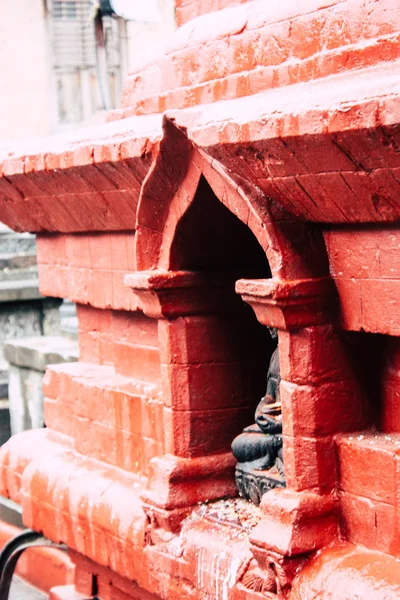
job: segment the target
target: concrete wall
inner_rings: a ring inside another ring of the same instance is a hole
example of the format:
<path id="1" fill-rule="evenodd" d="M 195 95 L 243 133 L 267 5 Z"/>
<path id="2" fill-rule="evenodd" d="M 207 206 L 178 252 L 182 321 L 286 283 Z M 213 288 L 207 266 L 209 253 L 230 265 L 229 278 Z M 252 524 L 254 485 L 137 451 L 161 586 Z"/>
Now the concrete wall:
<path id="1" fill-rule="evenodd" d="M 43 0 L 5 0 L 1 3 L 0 34 L 0 77 L 2 83 L 0 97 L 0 139 L 12 138 L 16 139 L 44 135 L 50 132 L 49 63 L 45 16 L 43 4 Z"/>

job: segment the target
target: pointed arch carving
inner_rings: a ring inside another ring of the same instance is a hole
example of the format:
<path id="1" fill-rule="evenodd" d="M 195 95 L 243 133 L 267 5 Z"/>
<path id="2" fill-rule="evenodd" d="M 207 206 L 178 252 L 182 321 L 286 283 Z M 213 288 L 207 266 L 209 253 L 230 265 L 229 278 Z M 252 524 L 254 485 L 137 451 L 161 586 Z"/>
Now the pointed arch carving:
<path id="1" fill-rule="evenodd" d="M 136 254 L 137 270 L 142 271 L 157 269 L 169 270 L 171 247 L 180 221 L 194 200 L 201 176 L 205 179 L 220 202 L 250 229 L 264 251 L 269 262 L 273 277 L 285 280 L 325 277 L 328 273 L 328 263 L 322 236 L 303 222 L 297 220 L 265 195 L 252 182 L 250 177 L 246 179 L 235 173 L 229 172 L 217 161 L 208 155 L 206 150 L 195 147 L 182 130 L 176 126 L 173 120 L 163 117 L 163 135 L 157 156 L 144 182 L 139 201 L 136 228 Z"/>

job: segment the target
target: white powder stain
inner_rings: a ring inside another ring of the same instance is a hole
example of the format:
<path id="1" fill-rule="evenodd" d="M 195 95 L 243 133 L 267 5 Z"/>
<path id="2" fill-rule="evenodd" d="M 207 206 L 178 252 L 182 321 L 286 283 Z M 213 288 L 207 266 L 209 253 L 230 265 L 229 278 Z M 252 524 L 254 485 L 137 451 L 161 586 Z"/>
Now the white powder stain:
<path id="1" fill-rule="evenodd" d="M 199 590 L 204 590 L 206 586 L 212 591 L 215 600 L 228 600 L 229 596 L 229 591 L 234 587 L 237 582 L 238 573 L 243 560 L 243 556 L 236 556 L 232 557 L 226 550 L 217 553 L 213 553 L 212 558 L 205 548 L 201 548 L 198 553 L 197 566 L 197 581 Z M 207 577 L 208 573 L 209 579 Z"/>

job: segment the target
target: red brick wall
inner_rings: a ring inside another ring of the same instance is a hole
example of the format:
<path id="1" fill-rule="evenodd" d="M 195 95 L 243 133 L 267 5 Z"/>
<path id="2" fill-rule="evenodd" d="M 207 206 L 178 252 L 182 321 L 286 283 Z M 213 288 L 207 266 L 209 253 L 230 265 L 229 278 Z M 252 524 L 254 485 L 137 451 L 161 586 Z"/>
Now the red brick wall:
<path id="1" fill-rule="evenodd" d="M 129 289 L 124 286 L 123 278 L 126 273 L 135 270 L 134 257 L 134 232 L 97 233 L 93 232 L 86 234 L 77 234 L 37 235 L 37 257 L 39 270 L 40 290 L 43 295 L 63 297 L 82 304 L 90 304 L 99 308 L 111 308 L 127 310 L 134 310 L 137 306 L 134 296 Z"/>
<path id="2" fill-rule="evenodd" d="M 352 542 L 356 544 L 361 544 L 372 550 L 378 550 L 390 554 L 398 554 L 400 543 L 400 537 L 397 521 L 397 496 L 399 487 L 398 464 L 398 451 L 400 439 L 380 434 L 367 433 L 363 435 L 350 435 L 340 438 L 338 444 L 339 450 L 340 472 L 339 494 L 341 514 L 341 527 L 343 535 Z"/>
<path id="3" fill-rule="evenodd" d="M 116 374 L 113 368 L 99 365 L 80 362 L 50 367 L 47 371 L 43 386 L 45 395 L 44 414 L 46 425 L 58 432 L 71 437 L 71 444 L 80 453 L 134 473 L 148 473 L 150 458 L 164 454 L 164 436 L 163 403 L 160 397 L 160 386 L 153 382 L 144 382 Z"/>
<path id="4" fill-rule="evenodd" d="M 78 305 L 80 361 L 114 366 L 118 373 L 145 382 L 157 382 L 160 377 L 160 356 L 156 320 L 150 319 L 139 312 L 132 312 L 108 310 L 101 310 L 88 306 Z"/>
<path id="5" fill-rule="evenodd" d="M 400 231 L 394 228 L 351 227 L 345 228 L 338 227 L 324 233 L 330 262 L 330 269 L 339 292 L 342 324 L 347 330 L 363 330 L 373 333 L 383 333 L 394 335 L 400 335 L 400 306 L 398 300 L 400 296 Z"/>
<path id="6" fill-rule="evenodd" d="M 306 3 L 294 1 L 281 6 L 276 3 L 252 2 L 229 11 L 229 16 L 221 12 L 193 23 L 193 28 L 188 27 L 177 35 L 160 58 L 147 65 L 140 64 L 126 79 L 120 110 L 113 113 L 115 117 L 162 112 L 169 108 L 180 108 L 251 95 L 269 89 L 317 79 L 349 70 L 366 68 L 385 61 L 392 61 L 399 57 L 398 31 L 399 27 L 398 13 L 392 1 L 369 2 L 373 18 L 365 19 L 365 4 L 362 0 L 325 3 L 320 0 L 307 0 Z M 184 10 L 195 12 L 209 4 L 194 1 Z"/>

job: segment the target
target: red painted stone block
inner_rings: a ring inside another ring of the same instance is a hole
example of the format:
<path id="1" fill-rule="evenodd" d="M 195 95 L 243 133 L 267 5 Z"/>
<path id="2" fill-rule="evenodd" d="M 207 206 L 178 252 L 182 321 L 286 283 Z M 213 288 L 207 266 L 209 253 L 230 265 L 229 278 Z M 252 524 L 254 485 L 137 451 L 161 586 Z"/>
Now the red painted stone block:
<path id="1" fill-rule="evenodd" d="M 93 233 L 88 237 L 89 247 L 90 265 L 92 269 L 109 270 L 112 268 L 112 257 L 111 244 L 112 234 L 97 234 Z"/>
<path id="2" fill-rule="evenodd" d="M 70 551 L 70 555 L 76 566 L 77 571 L 81 570 L 92 575 L 96 580 L 96 584 L 98 581 L 103 589 L 107 586 L 110 586 L 113 591 L 126 593 L 129 598 L 140 598 L 144 600 L 153 600 L 153 596 L 140 588 L 136 583 L 118 575 L 116 572 L 106 567 L 96 563 L 84 556 L 76 552 Z"/>
<path id="3" fill-rule="evenodd" d="M 73 423 L 73 415 L 70 409 L 57 400 L 55 401 L 45 398 L 44 401 L 44 422 L 46 426 L 58 432 L 71 437 L 74 435 L 75 431 Z"/>
<path id="4" fill-rule="evenodd" d="M 331 271 L 332 275 L 336 278 L 345 279 L 355 278 L 359 279 L 364 278 L 379 278 L 381 274 L 381 263 L 380 265 L 381 254 L 379 249 L 380 245 L 380 238 L 373 234 L 369 234 L 366 230 L 353 231 L 350 236 L 347 230 L 329 231 L 325 233 L 325 239 L 330 259 Z"/>
<path id="5" fill-rule="evenodd" d="M 249 329 L 242 326 L 236 318 L 222 317 L 211 315 L 204 316 L 193 316 L 177 318 L 172 321 L 160 320 L 158 325 L 163 364 L 221 363 L 236 362 L 241 356 L 242 347 L 249 335 Z"/>
<path id="6" fill-rule="evenodd" d="M 229 451 L 232 440 L 242 431 L 244 423 L 251 423 L 254 418 L 254 408 L 242 408 L 210 410 L 191 410 L 191 411 L 164 409 L 165 447 L 166 452 L 184 457 L 193 457 Z"/>
<path id="7" fill-rule="evenodd" d="M 99 363 L 103 362 L 102 358 L 102 354 L 101 341 L 99 333 L 95 331 L 91 332 L 81 331 L 79 334 L 79 359 L 84 362 L 91 363 Z"/>
<path id="8" fill-rule="evenodd" d="M 378 502 L 383 502 L 395 506 L 397 499 L 397 486 L 396 473 L 397 457 L 400 453 L 400 436 L 365 432 L 359 434 L 339 436 L 337 440 L 339 463 L 339 474 L 340 488 L 346 492 Z"/>
<path id="9" fill-rule="evenodd" d="M 105 302 L 104 298 L 109 298 L 109 294 L 106 290 L 102 290 L 101 294 L 97 295 L 95 301 L 95 293 L 97 294 L 101 288 L 102 284 L 107 283 L 107 278 L 101 279 L 101 274 L 97 275 L 99 272 L 81 268 L 68 267 L 65 273 L 65 280 L 67 296 L 73 301 L 88 304 L 103 305 Z M 94 287 L 94 281 L 95 273 L 97 282 L 96 291 Z"/>
<path id="10" fill-rule="evenodd" d="M 163 443 L 151 438 L 143 437 L 142 444 L 143 451 L 142 464 L 143 471 L 147 474 L 149 473 L 150 467 L 149 463 L 153 458 L 164 455 L 164 445 Z"/>
<path id="11" fill-rule="evenodd" d="M 363 545 L 372 550 L 378 550 L 390 554 L 398 554 L 400 538 L 396 514 L 396 509 L 392 506 L 383 502 L 371 500 L 343 491 L 340 495 L 340 504 L 342 524 L 342 530 L 347 539 L 353 543 Z"/>
<path id="12" fill-rule="evenodd" d="M 76 591 L 87 597 L 94 596 L 97 592 L 97 583 L 96 579 L 94 575 L 83 568 L 79 565 L 76 565 L 75 570 L 75 577 L 74 582 Z"/>
<path id="13" fill-rule="evenodd" d="M 140 415 L 141 399 L 128 396 L 116 387 L 106 383 L 105 388 L 93 389 L 93 394 L 91 399 L 91 403 L 87 402 L 88 407 L 83 410 L 85 416 L 95 418 L 100 422 L 102 422 L 114 428 L 122 429 L 131 433 L 140 433 Z M 99 399 L 102 405 L 98 407 L 96 405 Z M 126 408 L 129 400 L 129 412 Z M 138 407 L 135 413 L 133 406 Z"/>
<path id="14" fill-rule="evenodd" d="M 133 313 L 128 311 L 113 311 L 108 314 L 109 319 L 102 327 L 104 332 L 110 331 L 111 336 L 116 336 L 119 340 L 141 345 L 156 346 L 158 341 L 157 332 L 157 321 L 150 319 L 138 311 Z"/>
<path id="15" fill-rule="evenodd" d="M 62 235 L 53 235 L 39 234 L 36 239 L 36 250 L 37 260 L 39 264 L 55 264 L 66 265 L 68 261 L 66 249 L 66 236 Z"/>
<path id="16" fill-rule="evenodd" d="M 158 347 L 151 347 L 147 346 L 115 343 L 113 346 L 114 364 L 117 365 L 118 371 L 123 375 L 144 381 L 157 382 L 160 378 L 160 359 Z"/>
<path id="17" fill-rule="evenodd" d="M 329 436 L 316 438 L 298 436 L 294 437 L 283 435 L 283 449 L 286 481 L 288 487 L 296 491 L 307 490 L 323 491 L 325 493 L 329 492 L 334 489 L 337 481 L 337 469 L 333 437 Z"/>
<path id="18" fill-rule="evenodd" d="M 253 389 L 246 389 L 245 366 L 238 363 L 203 363 L 205 364 L 178 365 L 162 366 L 165 381 L 163 398 L 166 406 L 179 411 L 229 409 L 239 407 L 254 407 L 258 399 Z"/>
<path id="19" fill-rule="evenodd" d="M 326 20 L 325 11 L 317 11 L 316 14 L 301 16 L 291 21 L 291 36 L 293 36 L 292 56 L 296 58 L 304 59 L 320 52 L 325 48 L 325 38 L 324 33 L 326 26 Z"/>
<path id="20" fill-rule="evenodd" d="M 164 442 L 163 414 L 164 404 L 162 401 L 158 401 L 146 398 L 141 398 L 141 417 L 139 424 L 141 427 L 142 434 L 147 437 L 155 439 L 159 442 Z"/>
<path id="21" fill-rule="evenodd" d="M 400 290 L 400 280 L 395 279 L 391 280 L 386 279 L 384 280 L 361 280 L 361 296 L 363 301 L 362 308 L 362 324 L 364 329 L 372 333 L 385 333 L 391 335 L 400 335 L 398 298 Z"/>
<path id="22" fill-rule="evenodd" d="M 58 372 L 54 370 L 50 369 L 46 369 L 42 384 L 42 387 L 44 395 L 52 399 L 57 399 L 59 392 L 59 381 Z"/>
<path id="23" fill-rule="evenodd" d="M 322 383 L 314 386 L 294 384 L 281 380 L 281 393 L 284 434 L 291 436 L 304 436 L 309 437 L 330 435 L 341 432 L 362 430 L 370 426 L 372 421 L 371 408 L 355 382 L 342 381 Z"/>
<path id="24" fill-rule="evenodd" d="M 150 473 L 147 489 L 141 493 L 141 497 L 148 505 L 155 508 L 157 520 L 161 517 L 161 522 L 165 524 L 168 530 L 177 531 L 181 522 L 188 514 L 188 507 L 208 501 L 212 498 L 235 497 L 238 493 L 233 479 L 235 464 L 235 460 L 230 452 L 191 458 L 181 458 L 168 453 L 151 461 L 149 465 Z M 172 511 L 170 517 L 166 511 Z"/>
<path id="25" fill-rule="evenodd" d="M 112 271 L 112 305 L 114 309 L 119 310 L 137 310 L 137 304 L 133 295 L 130 290 L 125 287 L 124 281 L 125 271 Z"/>
<path id="26" fill-rule="evenodd" d="M 392 231 L 387 231 L 385 236 L 381 231 L 380 240 L 380 249 L 381 247 L 380 257 L 381 277 L 384 279 L 397 279 L 400 271 L 400 260 L 399 237 L 399 232 L 394 230 Z"/>
<path id="27" fill-rule="evenodd" d="M 90 246 L 91 236 L 85 235 L 70 234 L 64 236 L 65 242 L 65 248 L 67 263 L 69 266 L 77 268 L 85 268 L 90 269 L 92 265 L 91 262 Z"/>
<path id="28" fill-rule="evenodd" d="M 82 417 L 75 415 L 73 421 L 73 433 L 75 449 L 80 453 L 97 459 L 113 465 L 117 465 L 117 438 L 118 434 L 116 430 L 110 426 Z M 90 431 L 90 435 L 87 435 L 87 431 Z"/>
<path id="29" fill-rule="evenodd" d="M 75 380 L 76 393 L 72 401 L 72 411 L 77 416 L 91 419 L 108 425 L 112 427 L 116 427 L 116 407 L 112 393 L 112 380 L 103 380 L 99 377 L 98 381 L 79 379 Z"/>
<path id="30" fill-rule="evenodd" d="M 103 325 L 104 316 L 108 315 L 108 311 L 101 311 L 88 305 L 77 304 L 77 311 L 79 327 L 79 331 L 98 331 L 100 327 L 100 323 Z"/>
<path id="31" fill-rule="evenodd" d="M 53 266 L 42 264 L 38 264 L 39 284 L 39 290 L 42 295 L 51 295 L 54 297 L 59 297 L 62 292 L 66 291 L 64 279 L 63 272 L 57 274 L 61 278 L 56 280 L 55 279 L 55 270 Z"/>
<path id="32" fill-rule="evenodd" d="M 104 308 L 108 309 L 112 307 L 113 303 L 112 288 L 112 274 L 110 270 L 102 270 L 94 269 L 93 271 L 92 296 L 93 300 L 95 297 L 95 304 L 100 308 Z M 90 291 L 87 292 L 90 294 Z M 90 295 L 87 297 L 90 298 Z"/>
<path id="33" fill-rule="evenodd" d="M 281 331 L 279 334 L 280 364 L 282 378 L 294 383 L 303 384 L 312 384 L 316 385 L 328 382 L 354 381 L 356 376 L 352 366 L 350 350 L 343 335 L 330 325 L 325 326 L 308 327 L 292 332 Z"/>
<path id="34" fill-rule="evenodd" d="M 362 316 L 361 291 L 361 284 L 360 280 L 354 279 L 340 279 L 335 279 L 335 284 L 339 294 L 340 316 L 341 324 L 344 329 L 355 331 L 363 329 L 364 324 Z"/>
<path id="35" fill-rule="evenodd" d="M 148 471 L 148 465 L 144 463 L 143 456 L 143 448 L 142 437 L 137 434 L 132 434 L 123 430 L 118 430 L 116 433 L 116 460 L 119 467 L 131 473 L 139 473 Z"/>

